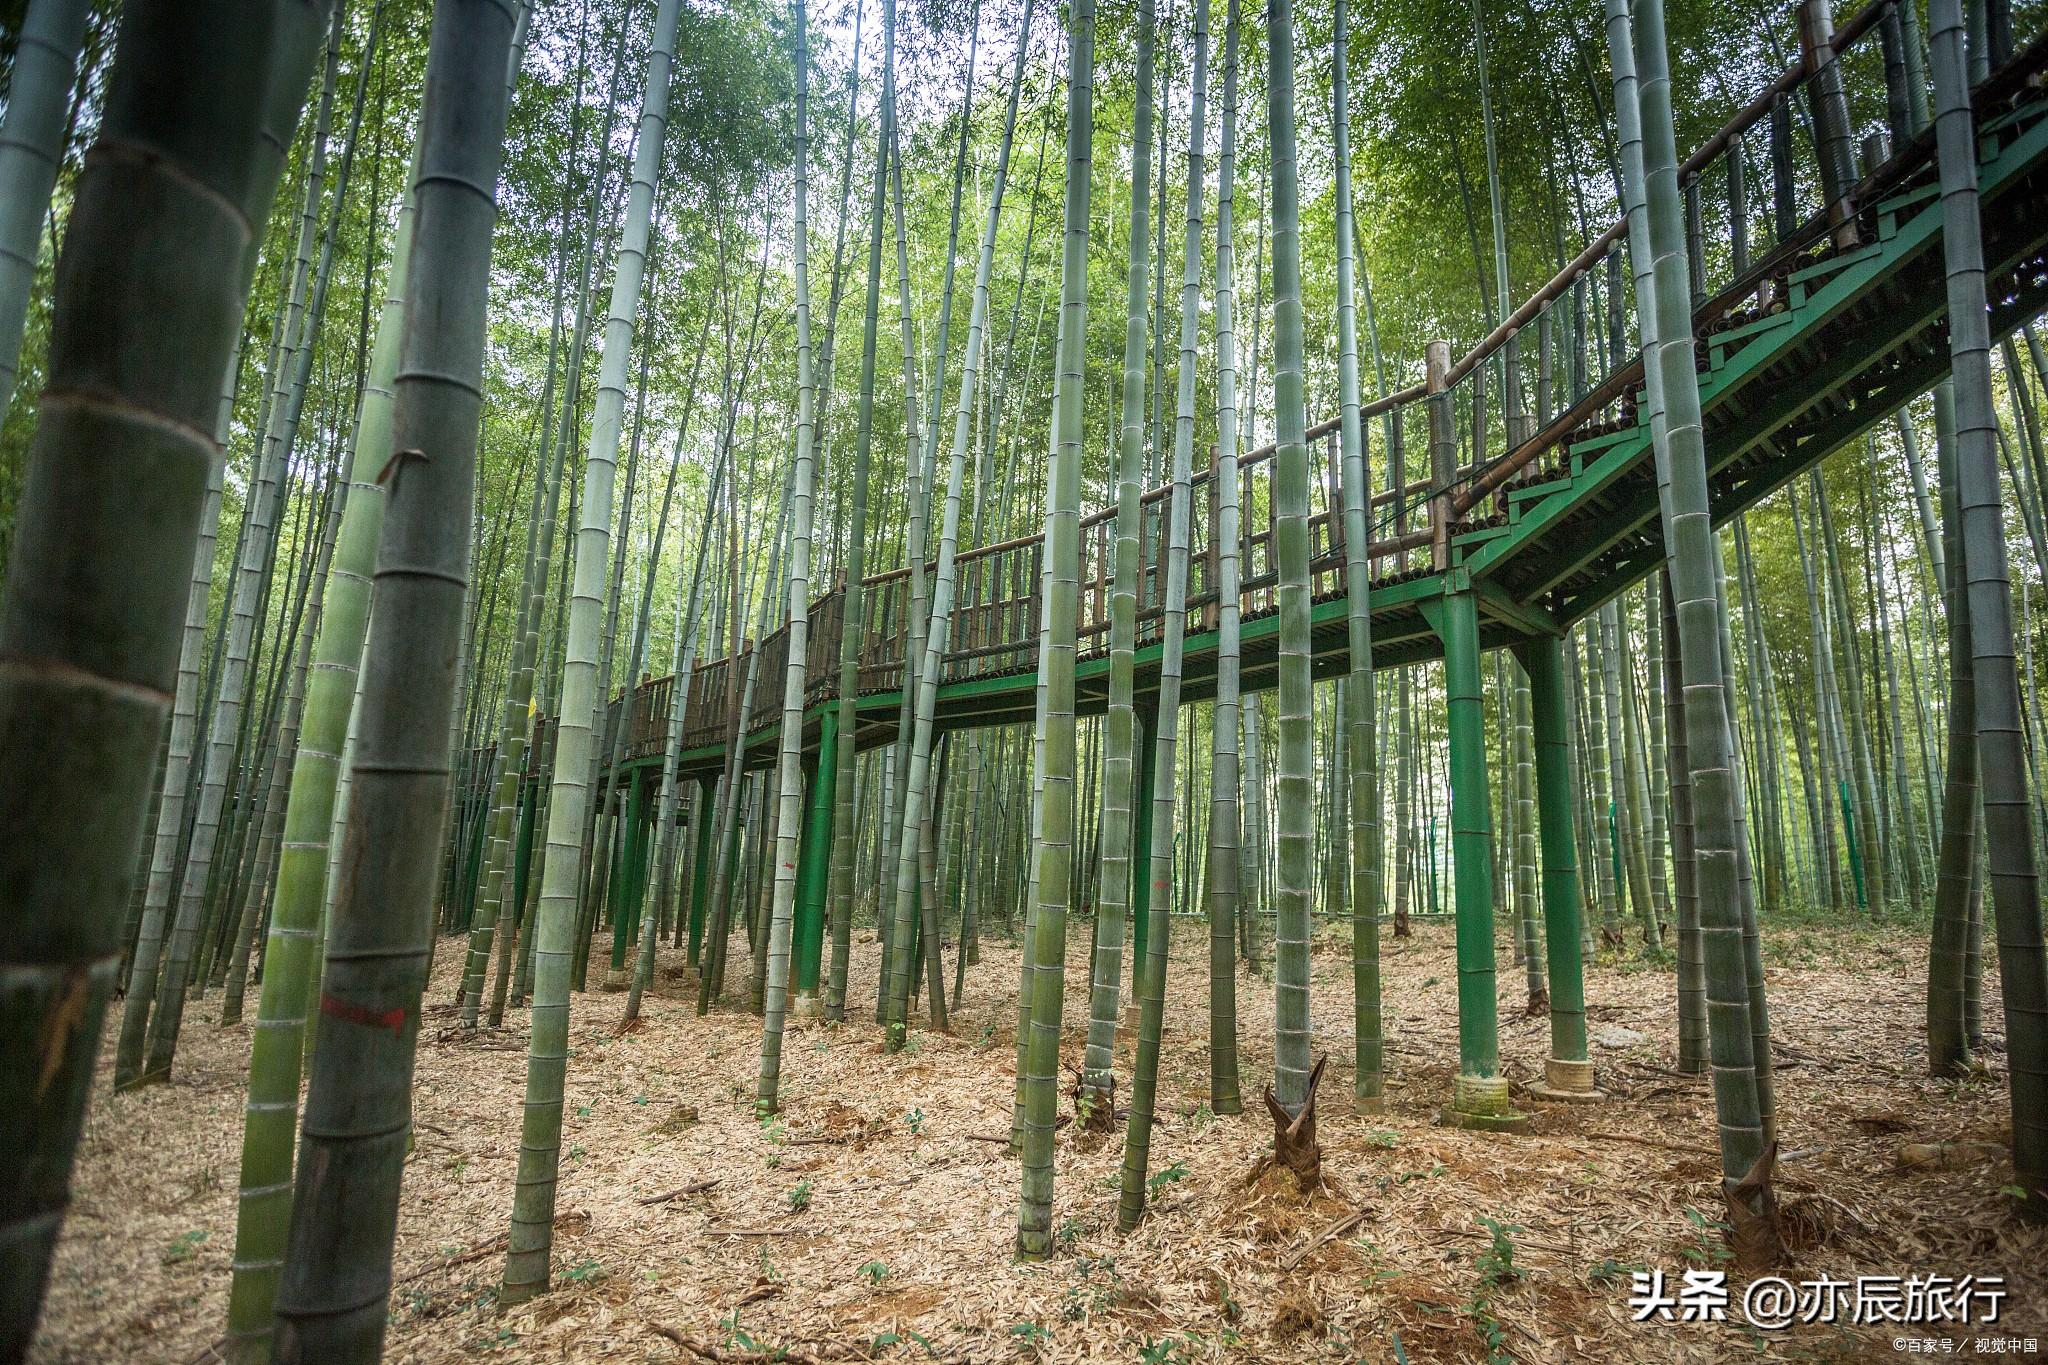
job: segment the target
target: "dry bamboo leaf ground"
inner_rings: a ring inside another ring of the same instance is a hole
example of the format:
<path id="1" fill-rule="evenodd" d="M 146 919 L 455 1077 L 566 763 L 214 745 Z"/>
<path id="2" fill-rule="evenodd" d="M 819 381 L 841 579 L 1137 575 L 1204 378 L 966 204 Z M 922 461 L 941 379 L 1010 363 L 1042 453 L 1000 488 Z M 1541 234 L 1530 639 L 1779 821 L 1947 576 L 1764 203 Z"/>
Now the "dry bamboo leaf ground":
<path id="1" fill-rule="evenodd" d="M 1390 1081 L 1386 1113 L 1352 1117 L 1348 935 L 1328 926 L 1314 957 L 1318 1038 L 1331 1054 L 1320 1132 L 1334 1189 L 1306 1206 L 1243 1180 L 1271 1139 L 1263 1114 L 1216 1118 L 1205 1109 L 1206 965 L 1185 922 L 1170 989 L 1150 1216 L 1131 1237 L 1113 1232 L 1121 1138 L 1061 1131 L 1055 1221 L 1064 1250 L 1042 1267 L 1011 1263 L 1017 1167 L 990 1137 L 1008 1131 L 1013 1079 L 1016 951 L 993 941 L 973 969 L 950 1036 L 915 1033 L 911 1051 L 886 1058 L 870 1019 L 876 950 L 856 946 L 853 1024 L 793 1026 L 784 1061 L 786 1116 L 765 1129 L 750 1114 L 760 1024 L 741 1008 L 748 964 L 736 955 L 727 1007 L 697 1019 L 694 977 L 666 954 L 642 1031 L 613 1036 L 623 998 L 595 993 L 575 998 L 554 1292 L 507 1315 L 494 1309 L 524 1083 L 523 1030 L 461 1040 L 431 1013 L 419 1049 L 415 1147 L 406 1176 L 387 1359 L 395 1362 L 761 1360 L 1101 1360 L 1394 1361 L 1450 1361 L 1485 1360 L 1488 1318 L 1504 1358 L 1527 1362 L 1717 1360 L 1762 1349 L 1774 1360 L 1891 1358 L 1892 1331 L 1821 1326 L 1763 1335 L 1732 1325 L 1632 1325 L 1626 1305 L 1629 1270 L 1703 1264 L 1718 1239 L 1694 1220 L 1718 1210 L 1711 1098 L 1701 1080 L 1676 1074 L 1670 973 L 1606 960 L 1588 972 L 1593 1053 L 1611 1101 L 1581 1108 L 1516 1101 L 1537 1116 L 1530 1135 L 1497 1137 L 1436 1127 L 1455 1062 L 1455 965 L 1448 926 L 1384 942 Z M 1970 1147 L 1900 1170 L 1903 1147 L 2004 1141 L 2003 1080 L 1940 1083 L 1923 1078 L 1921 933 L 1776 929 L 1768 942 L 1784 1147 L 1779 1189 L 1803 1245 L 1789 1274 L 2004 1274 L 2012 1291 L 1997 1336 L 2048 1338 L 2048 1232 L 2021 1226 L 2003 1210 L 2004 1162 L 1973 1160 Z M 133 1096 L 95 1096 L 36 1355 L 39 1363 L 207 1360 L 225 1315 L 248 1031 L 208 1027 L 198 1000 L 173 1083 Z M 1548 1023 L 1524 1016 L 1505 938 L 1501 943 L 1502 1055 L 1514 1080 L 1540 1079 Z M 1245 1093 L 1253 1103 L 1271 1068 L 1271 990 L 1250 974 L 1239 983 Z M 1482 1294 L 1483 1215 L 1509 1225 L 1519 1279 Z M 1068 962 L 1067 1035 L 1077 1060 L 1086 1019 L 1085 927 Z M 442 941 L 429 1002 L 451 997 L 461 952 Z M 1975 1355 L 1974 1334 L 1953 1328 L 1921 1332 Z M 1358 1226 L 1308 1249 L 1311 1240 L 1362 1206 Z"/>

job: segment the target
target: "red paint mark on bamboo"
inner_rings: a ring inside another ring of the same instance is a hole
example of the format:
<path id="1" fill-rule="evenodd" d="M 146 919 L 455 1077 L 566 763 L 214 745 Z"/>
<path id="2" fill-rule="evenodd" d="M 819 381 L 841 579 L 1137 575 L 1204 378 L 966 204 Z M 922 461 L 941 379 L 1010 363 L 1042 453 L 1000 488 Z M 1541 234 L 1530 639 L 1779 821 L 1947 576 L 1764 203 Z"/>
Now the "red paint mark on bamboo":
<path id="1" fill-rule="evenodd" d="M 383 1011 L 377 1011 L 323 994 L 320 1003 L 320 1011 L 323 1015 L 374 1028 L 388 1028 L 395 1038 L 401 1036 L 407 1012 L 402 1006 Z"/>

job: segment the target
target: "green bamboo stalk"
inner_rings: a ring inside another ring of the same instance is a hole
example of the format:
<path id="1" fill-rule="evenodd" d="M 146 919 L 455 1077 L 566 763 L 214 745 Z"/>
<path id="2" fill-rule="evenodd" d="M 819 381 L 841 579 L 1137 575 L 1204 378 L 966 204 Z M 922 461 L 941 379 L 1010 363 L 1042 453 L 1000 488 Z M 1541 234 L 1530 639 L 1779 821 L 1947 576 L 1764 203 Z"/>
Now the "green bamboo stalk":
<path id="1" fill-rule="evenodd" d="M 1111 588 L 1110 693 L 1105 725 L 1101 850 L 1088 1035 L 1079 1103 L 1090 1126 L 1113 1125 L 1113 1054 L 1119 1018 L 1124 947 L 1132 895 L 1135 820 L 1151 816 L 1133 809 L 1138 763 L 1150 763 L 1153 756 L 1139 752 L 1134 704 L 1136 619 L 1141 565 L 1142 480 L 1144 475 L 1151 173 L 1156 17 L 1155 0 L 1139 0 L 1136 40 L 1137 87 L 1133 102 L 1120 435 L 1118 451 L 1115 561 Z"/>
<path id="2" fill-rule="evenodd" d="M 4 411 L 13 397 L 21 343 L 35 280 L 49 201 L 63 160 L 74 73 L 92 7 L 90 0 L 33 0 L 27 6 L 16 35 L 4 122 L 0 122 L 0 411 Z"/>
<path id="3" fill-rule="evenodd" d="M 449 798 L 448 743 L 471 551 L 469 536 L 481 399 L 490 250 L 508 96 L 506 73 L 517 16 L 508 0 L 446 0 L 436 7 L 422 120 L 404 334 L 393 387 L 391 440 L 397 467 L 379 471 L 387 496 L 374 579 L 377 607 L 362 658 L 362 709 L 346 838 L 353 847 L 380 849 L 380 858 L 344 862 L 328 927 L 320 1009 L 330 1020 L 319 1030 L 311 1057 L 300 1173 L 277 1293 L 277 1360 L 374 1361 L 381 1356 L 401 1172 L 410 1144 L 410 1093 L 421 996 L 429 964 L 441 812 Z"/>
<path id="4" fill-rule="evenodd" d="M 1621 720 L 1607 708 L 1604 661 L 1606 654 L 1604 620 L 1598 612 L 1584 624 L 1581 634 L 1585 655 L 1585 691 L 1592 762 L 1591 787 L 1594 809 L 1596 887 L 1601 910 L 1602 938 L 1618 949 L 1622 940 L 1622 912 L 1626 883 L 1621 871 L 1622 855 L 1618 832 L 1617 767 L 1612 760 L 1618 746 L 1611 728 Z"/>
<path id="5" fill-rule="evenodd" d="M 1021 1184 L 1017 1257 L 1026 1261 L 1046 1259 L 1052 1250 L 1053 1132 L 1057 1106 L 1059 1044 L 1063 1009 L 1067 910 L 1073 899 L 1068 857 L 1074 834 L 1075 670 L 1079 584 L 1079 520 L 1086 342 L 1086 271 L 1091 190 L 1095 7 L 1093 0 L 1075 0 L 1069 12 L 1067 165 L 1062 263 L 1059 383 L 1047 497 L 1048 509 L 1042 596 L 1045 616 L 1038 670 L 1046 691 L 1039 826 L 1032 851 L 1037 873 L 1035 922 L 1032 927 L 1029 1039 L 1023 1085 Z"/>
<path id="6" fill-rule="evenodd" d="M 1869 907 L 1880 910 L 1888 903 L 1886 883 L 1886 830 L 1879 812 L 1874 764 L 1872 760 L 1860 654 L 1850 613 L 1846 578 L 1840 562 L 1840 545 L 1825 485 L 1817 468 L 1809 478 L 1819 524 L 1818 545 L 1829 581 L 1828 608 L 1842 653 L 1836 671 L 1838 708 L 1845 721 L 1847 771 L 1854 802 L 1857 843 Z"/>
<path id="7" fill-rule="evenodd" d="M 579 839 L 589 796 L 588 768 L 595 706 L 596 631 L 609 545 L 612 495 L 631 348 L 661 156 L 679 0 L 663 0 L 657 12 L 623 234 L 615 264 L 596 408 L 593 415 L 578 536 L 547 827 L 548 861 L 534 933 L 534 985 L 526 1099 L 502 1301 L 516 1304 L 546 1289 L 548 1283 L 567 1047 L 569 959 L 582 852 Z"/>
<path id="8" fill-rule="evenodd" d="M 1157 1082 L 1172 911 L 1178 726 L 1186 628 L 1186 602 L 1190 563 L 1190 512 L 1200 314 L 1209 18 L 1208 0 L 1196 0 L 1193 18 L 1193 50 L 1175 428 L 1165 553 L 1166 565 L 1153 765 L 1155 786 L 1151 812 L 1149 917 L 1144 956 L 1137 977 L 1140 1019 L 1121 1174 L 1118 1226 L 1130 1233 L 1143 1218 Z"/>
<path id="9" fill-rule="evenodd" d="M 1223 66 L 1223 118 L 1220 142 L 1214 319 L 1217 366 L 1217 450 L 1214 475 L 1218 491 L 1215 529 L 1217 614 L 1216 693 L 1212 712 L 1211 807 L 1208 839 L 1210 946 L 1209 1104 L 1213 1113 L 1227 1115 L 1241 1113 L 1236 1006 L 1236 939 L 1241 913 L 1240 703 L 1241 531 L 1233 222 L 1238 97 L 1239 0 L 1227 0 Z"/>
<path id="10" fill-rule="evenodd" d="M 349 471 L 350 495 L 339 526 L 305 700 L 299 750 L 293 763 L 256 1027 L 252 1036 L 237 1212 L 236 1247 L 228 1313 L 228 1347 L 234 1359 L 258 1361 L 268 1358 L 274 1297 L 290 1210 L 291 1175 L 309 988 L 316 972 L 314 942 L 325 900 L 341 753 L 350 725 L 370 607 L 370 583 L 385 507 L 384 486 L 377 480 L 391 457 L 393 388 L 403 329 L 414 212 L 410 191 L 401 195 L 393 252 L 359 410 Z"/>
<path id="11" fill-rule="evenodd" d="M 1975 696 L 1967 587 L 1960 573 L 1943 578 L 1948 657 L 1947 760 L 1943 778 L 1943 817 L 1938 859 L 1927 994 L 1929 1074 L 1949 1078 L 1967 1073 L 1971 1050 L 1966 1007 L 1967 956 L 1980 820 Z M 1946 381 L 1935 389 L 1936 436 L 1942 535 L 1950 564 L 1963 565 L 1962 521 L 1957 503 L 1956 403 L 1953 385 Z"/>
<path id="12" fill-rule="evenodd" d="M 1514 738 L 1514 758 L 1511 788 L 1515 813 L 1515 929 L 1527 987 L 1526 1013 L 1536 1017 L 1548 1011 L 1549 1003 L 1542 952 L 1538 944 L 1536 881 L 1537 856 L 1535 750 L 1531 688 L 1528 673 L 1518 661 L 1511 669 L 1510 716 Z"/>
<path id="13" fill-rule="evenodd" d="M 1370 605 L 1370 526 L 1371 476 L 1359 410 L 1361 401 L 1354 274 L 1356 248 L 1352 195 L 1348 82 L 1349 17 L 1345 0 L 1335 0 L 1332 89 L 1334 132 L 1342 507 L 1349 666 L 1342 698 L 1349 789 L 1343 793 L 1349 836 L 1348 896 L 1352 925 L 1355 1061 L 1353 1111 L 1372 1112 L 1382 1107 L 1384 1048 L 1380 1003 L 1381 828 Z"/>
<path id="14" fill-rule="evenodd" d="M 830 897 L 831 945 L 825 1008 L 828 1021 L 844 1019 L 858 859 L 856 786 L 857 728 L 860 653 L 865 634 L 863 590 L 880 302 L 881 254 L 889 156 L 887 127 L 878 135 L 870 225 L 868 269 L 856 422 L 855 455 L 850 481 L 846 545 L 842 569 L 840 651 L 837 696 L 837 766 L 846 777 L 835 794 Z M 894 69 L 895 0 L 884 0 L 884 72 Z"/>
<path id="15" fill-rule="evenodd" d="M 1273 539 L 1279 621 L 1279 725 L 1278 800 L 1282 812 L 1308 811 L 1313 800 L 1313 756 L 1308 508 L 1309 462 L 1305 439 L 1299 201 L 1294 84 L 1293 0 L 1268 0 L 1268 139 L 1272 169 L 1275 437 L 1272 482 Z M 1275 949 L 1275 1075 L 1270 1096 L 1289 1121 L 1301 1116 L 1313 1097 L 1310 1083 L 1309 942 L 1312 933 L 1313 851 L 1305 823 L 1284 817 L 1277 838 Z"/>
<path id="16" fill-rule="evenodd" d="M 282 159 L 263 152 L 264 126 L 289 103 L 294 122 L 315 45 L 295 46 L 300 17 L 271 3 L 128 6 L 94 148 L 80 177 L 56 288 L 47 373 L 0 611 L 0 804 L 12 834 L 0 855 L 5 961 L 11 963 L 4 1093 L 12 1121 L 0 1165 L 0 1358 L 27 1356 L 65 1206 L 106 1005 L 122 950 L 118 938 L 179 659 L 183 611 L 216 444 L 210 436 Z"/>
<path id="17" fill-rule="evenodd" d="M 1694 370 L 1690 286 L 1672 117 L 1662 0 L 1636 0 L 1632 54 L 1641 79 L 1631 92 L 1619 76 L 1631 47 L 1630 16 L 1623 0 L 1608 0 L 1609 51 L 1616 60 L 1616 100 L 1632 99 L 1639 106 L 1642 197 L 1650 232 L 1633 245 L 1651 259 L 1651 306 L 1637 315 L 1647 374 L 1654 372 L 1653 410 L 1664 413 L 1659 479 L 1678 629 L 1670 641 L 1681 659 L 1695 818 L 1697 871 L 1720 1152 L 1737 1256 L 1746 1267 L 1774 1262 L 1780 1253 L 1769 1173 L 1774 1148 L 1765 1135 L 1756 1070 L 1770 1059 L 1754 1057 L 1742 940 L 1743 910 L 1736 880 L 1736 792 L 1731 784 L 1733 739 L 1724 698 L 1714 559 L 1697 375 Z"/>
<path id="18" fill-rule="evenodd" d="M 1977 186 L 1977 143 L 1965 57 L 1960 0 L 1932 0 L 1929 25 L 1943 213 L 1952 371 L 1956 401 L 1957 506 L 1961 529 L 1984 830 L 1999 953 L 2001 998 L 2005 1009 L 2013 1155 L 2020 1214 L 2032 1222 L 2048 1216 L 2048 985 L 2039 917 L 2039 887 L 2030 817 L 2011 620 L 2011 584 L 1995 458 L 1984 265 Z"/>
<path id="19" fill-rule="evenodd" d="M 961 494 L 988 309 L 989 284 L 1029 44 L 1029 24 L 1033 11 L 1031 0 L 1026 1 L 987 217 L 979 254 L 949 460 L 947 486 L 928 628 L 924 633 L 924 658 L 915 675 L 916 700 L 903 818 L 907 829 L 922 829 L 926 825 L 925 792 L 933 784 L 932 753 L 937 691 L 953 608 Z M 911 918 L 919 901 L 917 848 L 907 834 L 898 855 L 894 898 L 895 928 L 888 971 L 891 981 L 884 1047 L 899 1050 L 906 1035 L 911 973 Z M 923 929 L 932 1027 L 944 1030 L 946 1014 L 938 967 L 937 896 L 925 895 Z"/>
<path id="20" fill-rule="evenodd" d="M 268 775 L 260 832 L 248 851 L 255 872 L 241 886 L 241 908 L 232 937 L 224 946 L 228 964 L 223 981 L 222 1028 L 241 1023 L 253 937 L 261 931 L 273 884 L 286 805 L 286 790 L 299 746 L 311 653 L 324 607 L 336 534 L 344 513 L 348 489 L 337 468 L 330 472 L 326 509 L 320 514 L 321 534 L 310 571 L 308 602 L 284 661 L 292 675 L 273 727 L 276 733 L 266 747 Z"/>
<path id="21" fill-rule="evenodd" d="M 282 363 L 273 377 L 276 390 L 252 457 L 257 481 L 246 505 L 247 531 L 236 570 L 218 695 L 214 700 L 194 818 L 165 955 L 158 957 L 163 944 L 146 938 L 136 954 L 124 1007 L 114 1078 L 117 1089 L 168 1079 L 189 972 L 205 914 L 248 682 L 251 650 L 258 618 L 257 603 L 269 575 L 271 534 L 282 498 L 281 479 L 290 453 L 281 439 L 285 405 L 276 400 L 289 391 Z M 280 319 L 280 337 L 297 341 L 312 257 L 328 121 L 334 90 L 333 40 L 330 35 L 330 55 L 314 130 L 319 134 L 306 176 L 290 297 Z M 294 92 L 290 122 L 295 126 L 303 94 Z"/>
<path id="22" fill-rule="evenodd" d="M 777 780 L 773 902 L 765 963 L 763 1005 L 764 1024 L 756 1094 L 756 1116 L 765 1119 L 778 1111 L 783 1026 L 789 986 L 789 959 L 796 886 L 797 847 L 803 808 L 802 727 L 809 634 L 809 599 L 814 521 L 816 402 L 809 268 L 808 16 L 805 0 L 793 0 L 796 119 L 793 249 L 794 258 L 798 399 L 793 498 L 792 550 L 787 595 L 787 644 Z M 665 787 L 674 786 L 665 757 Z"/>

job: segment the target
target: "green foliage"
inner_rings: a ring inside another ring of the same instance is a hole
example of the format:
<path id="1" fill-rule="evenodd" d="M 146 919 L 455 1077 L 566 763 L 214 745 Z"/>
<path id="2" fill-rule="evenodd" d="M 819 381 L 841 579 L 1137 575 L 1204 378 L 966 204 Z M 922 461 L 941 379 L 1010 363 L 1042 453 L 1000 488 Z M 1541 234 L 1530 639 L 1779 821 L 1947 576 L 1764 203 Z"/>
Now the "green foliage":
<path id="1" fill-rule="evenodd" d="M 866 1263 L 860 1267 L 858 1273 L 867 1279 L 871 1285 L 879 1286 L 889 1273 L 886 1265 L 877 1259 Z"/>
<path id="2" fill-rule="evenodd" d="M 1587 1280 L 1592 1287 L 1610 1289 L 1615 1288 L 1629 1281 L 1633 1275 L 1647 1270 L 1643 1263 L 1618 1261 L 1611 1257 L 1606 1257 L 1588 1271 Z"/>
<path id="3" fill-rule="evenodd" d="M 1512 1235 L 1522 1230 L 1519 1225 L 1501 1222 L 1487 1215 L 1479 1215 L 1477 1221 L 1490 1233 L 1490 1245 L 1475 1259 L 1475 1267 L 1479 1272 L 1483 1286 L 1489 1289 L 1518 1281 L 1522 1273 L 1515 1267 Z"/>
<path id="4" fill-rule="evenodd" d="M 1183 1162 L 1177 1160 L 1168 1166 L 1152 1174 L 1147 1180 L 1148 1192 L 1155 1197 L 1167 1185 L 1179 1182 L 1187 1177 L 1190 1172 Z"/>
<path id="5" fill-rule="evenodd" d="M 1500 1221 L 1486 1215 L 1479 1215 L 1477 1220 L 1490 1234 L 1489 1246 L 1473 1260 L 1480 1284 L 1465 1309 L 1475 1326 L 1490 1365 L 1508 1365 L 1514 1358 L 1507 1352 L 1505 1332 L 1493 1311 L 1493 1296 L 1499 1289 L 1513 1285 L 1521 1279 L 1523 1273 L 1515 1267 L 1512 1235 L 1522 1229 L 1517 1225 Z"/>
<path id="6" fill-rule="evenodd" d="M 805 1178 L 787 1192 L 785 1199 L 791 1210 L 798 1213 L 806 1211 L 811 1205 L 814 1181 Z"/>
<path id="7" fill-rule="evenodd" d="M 914 1135 L 920 1135 L 926 1117 L 920 1106 L 907 1112 L 905 1116 L 905 1123 L 910 1133 Z"/>
<path id="8" fill-rule="evenodd" d="M 176 1265 L 192 1259 L 200 1245 L 208 1240 L 209 1232 L 203 1229 L 194 1229 L 181 1234 L 171 1242 L 160 1256 L 160 1263 L 166 1266 Z"/>
<path id="9" fill-rule="evenodd" d="M 599 1262 L 592 1258 L 581 1258 L 563 1271 L 561 1277 L 565 1282 L 575 1284 L 593 1282 L 605 1278 L 607 1273 Z"/>
<path id="10" fill-rule="evenodd" d="M 1680 1253 L 1692 1264 L 1710 1267 L 1724 1265 L 1733 1260 L 1733 1254 L 1726 1244 L 1727 1223 L 1712 1218 L 1688 1205 L 1682 1213 L 1691 1231 L 1690 1238 Z"/>
<path id="11" fill-rule="evenodd" d="M 938 1357 L 938 1351 L 927 1337 L 912 1329 L 905 1328 L 899 1331 L 884 1332 L 872 1338 L 870 1344 L 872 1350 L 881 1351 L 900 1344 L 905 1341 L 913 1342 L 922 1348 L 929 1357 Z"/>

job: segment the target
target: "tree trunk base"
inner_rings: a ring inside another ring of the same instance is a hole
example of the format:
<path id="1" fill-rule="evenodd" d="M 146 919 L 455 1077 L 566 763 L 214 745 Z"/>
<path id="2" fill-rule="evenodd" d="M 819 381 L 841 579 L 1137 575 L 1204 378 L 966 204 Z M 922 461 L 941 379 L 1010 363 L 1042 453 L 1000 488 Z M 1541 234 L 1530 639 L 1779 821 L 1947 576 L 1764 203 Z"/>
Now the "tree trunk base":
<path id="1" fill-rule="evenodd" d="M 1530 1083 L 1527 1087 L 1530 1093 L 1543 1100 L 1567 1103 L 1594 1103 L 1606 1100 L 1606 1094 L 1594 1086 L 1594 1068 L 1590 1061 L 1553 1058 L 1546 1059 L 1544 1080 Z"/>
<path id="2" fill-rule="evenodd" d="M 1525 1132 L 1530 1122 L 1528 1115 L 1511 1110 L 1509 1104 L 1508 1084 L 1505 1078 L 1461 1074 L 1455 1079 L 1452 1103 L 1440 1109 L 1439 1120 L 1441 1125 L 1479 1131 L 1514 1133 Z"/>

